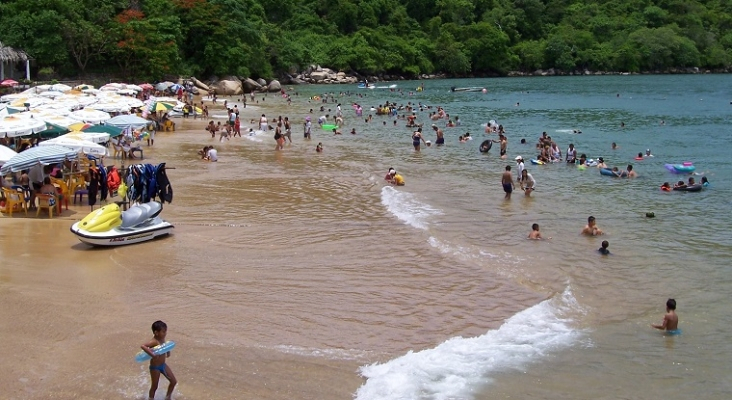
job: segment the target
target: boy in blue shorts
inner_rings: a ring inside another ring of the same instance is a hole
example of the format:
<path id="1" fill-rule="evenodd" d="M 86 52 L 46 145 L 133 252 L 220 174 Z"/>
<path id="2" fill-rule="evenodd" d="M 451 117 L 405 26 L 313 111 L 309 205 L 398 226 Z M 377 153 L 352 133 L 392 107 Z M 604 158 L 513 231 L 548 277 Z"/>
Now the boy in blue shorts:
<path id="1" fill-rule="evenodd" d="M 152 340 L 142 345 L 141 349 L 146 353 L 152 357 L 149 368 L 151 376 L 151 387 L 149 393 L 149 399 L 153 400 L 156 391 L 158 387 L 159 380 L 161 373 L 169 382 L 169 386 L 166 395 L 166 400 L 171 399 L 172 393 L 177 383 L 177 381 L 170 367 L 166 365 L 165 361 L 170 356 L 170 352 L 155 356 L 152 348 L 165 343 L 165 339 L 167 332 L 167 326 L 163 321 L 157 320 L 152 325 L 152 330 L 154 336 Z"/>

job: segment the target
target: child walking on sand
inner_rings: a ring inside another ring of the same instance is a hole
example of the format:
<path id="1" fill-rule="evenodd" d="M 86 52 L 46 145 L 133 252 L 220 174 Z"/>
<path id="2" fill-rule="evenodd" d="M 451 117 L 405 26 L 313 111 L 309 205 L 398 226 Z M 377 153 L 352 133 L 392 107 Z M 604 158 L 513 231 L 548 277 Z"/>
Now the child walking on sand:
<path id="1" fill-rule="evenodd" d="M 163 321 L 157 320 L 152 325 L 152 330 L 154 336 L 152 340 L 142 345 L 141 349 L 146 353 L 152 357 L 149 368 L 151 377 L 151 387 L 149 393 L 149 399 L 153 400 L 156 392 L 161 374 L 167 378 L 169 382 L 168 388 L 165 399 L 167 400 L 171 399 L 172 393 L 177 383 L 177 381 L 172 371 L 165 361 L 170 356 L 170 352 L 155 356 L 153 349 L 155 347 L 164 344 L 167 332 L 167 326 Z"/>

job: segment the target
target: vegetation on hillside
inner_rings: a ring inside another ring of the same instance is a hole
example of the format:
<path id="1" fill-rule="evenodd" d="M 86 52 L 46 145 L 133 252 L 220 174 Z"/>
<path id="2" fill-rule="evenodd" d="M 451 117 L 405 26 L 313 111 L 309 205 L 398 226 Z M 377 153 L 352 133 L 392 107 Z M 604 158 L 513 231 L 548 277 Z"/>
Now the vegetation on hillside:
<path id="1" fill-rule="evenodd" d="M 453 75 L 480 74 L 504 74 L 511 70 L 528 71 L 552 68 L 564 71 L 593 70 L 636 72 L 680 67 L 727 68 L 732 62 L 732 1 L 725 0 L 291 0 L 4 0 L 0 6 L 0 42 L 24 50 L 35 59 L 35 67 L 70 77 L 88 72 L 117 74 L 140 79 L 160 79 L 164 74 L 223 75 L 271 77 L 283 72 L 294 72 L 314 63 L 345 71 L 354 71 L 364 74 L 395 74 L 407 76 L 442 72 Z"/>

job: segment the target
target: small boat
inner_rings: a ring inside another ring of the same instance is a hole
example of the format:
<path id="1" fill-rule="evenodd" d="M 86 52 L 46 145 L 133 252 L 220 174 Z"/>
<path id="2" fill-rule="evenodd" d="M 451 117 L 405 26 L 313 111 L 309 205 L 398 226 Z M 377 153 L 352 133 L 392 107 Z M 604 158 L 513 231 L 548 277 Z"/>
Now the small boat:
<path id="1" fill-rule="evenodd" d="M 487 90 L 483 87 L 464 87 L 460 88 L 456 87 L 451 87 L 450 91 L 453 92 L 481 92 L 485 90 Z"/>
<path id="2" fill-rule="evenodd" d="M 110 204 L 93 211 L 80 221 L 73 224 L 70 229 L 83 243 L 93 246 L 118 246 L 139 243 L 170 234 L 175 226 L 159 217 L 162 207 L 161 203 L 153 201 L 148 203 L 138 204 L 125 211 L 121 211 L 118 203 Z"/>
<path id="3" fill-rule="evenodd" d="M 376 85 L 372 84 L 368 84 L 368 87 L 365 83 L 362 83 L 358 84 L 358 86 L 359 89 L 364 89 L 369 88 L 367 89 L 372 89 L 376 88 Z"/>

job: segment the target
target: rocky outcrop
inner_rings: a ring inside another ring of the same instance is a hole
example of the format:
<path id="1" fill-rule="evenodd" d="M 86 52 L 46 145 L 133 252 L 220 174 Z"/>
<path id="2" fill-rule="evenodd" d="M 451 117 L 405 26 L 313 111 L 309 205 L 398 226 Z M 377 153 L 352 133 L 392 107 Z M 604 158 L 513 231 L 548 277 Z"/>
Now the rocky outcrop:
<path id="1" fill-rule="evenodd" d="M 201 89 L 205 91 L 208 91 L 209 89 L 208 85 L 205 84 L 196 78 L 195 77 L 191 77 L 190 79 L 191 81 L 195 86 L 196 87 Z"/>
<path id="2" fill-rule="evenodd" d="M 260 78 L 256 81 L 261 87 L 263 87 L 267 86 L 267 82 L 264 79 Z"/>
<path id="3" fill-rule="evenodd" d="M 221 80 L 214 84 L 213 88 L 218 95 L 239 95 L 243 93 L 242 88 L 242 82 L 238 80 Z"/>
<path id="4" fill-rule="evenodd" d="M 267 90 L 270 92 L 277 92 L 281 91 L 281 85 L 279 81 L 275 80 L 272 80 L 267 87 Z"/>
<path id="5" fill-rule="evenodd" d="M 242 81 L 243 90 L 248 93 L 255 91 L 259 91 L 262 90 L 262 85 L 250 78 L 247 78 Z"/>
<path id="6" fill-rule="evenodd" d="M 302 82 L 322 84 L 351 84 L 359 82 L 359 78 L 355 76 L 350 76 L 343 72 L 337 72 L 328 68 L 324 68 L 318 65 L 311 65 L 306 70 L 292 78 L 289 83 L 294 84 L 298 84 Z"/>

